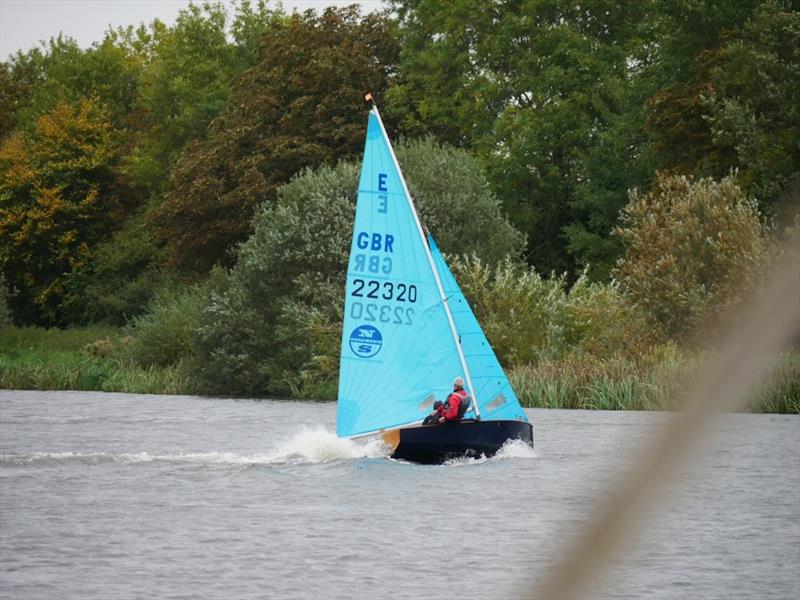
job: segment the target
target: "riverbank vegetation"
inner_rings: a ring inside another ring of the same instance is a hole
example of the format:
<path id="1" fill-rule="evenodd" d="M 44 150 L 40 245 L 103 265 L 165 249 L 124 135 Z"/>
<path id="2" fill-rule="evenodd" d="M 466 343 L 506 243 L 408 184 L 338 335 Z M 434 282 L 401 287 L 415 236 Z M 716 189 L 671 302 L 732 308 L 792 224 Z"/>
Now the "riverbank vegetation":
<path id="1" fill-rule="evenodd" d="M 333 399 L 336 395 L 344 281 L 365 125 L 364 91 L 374 92 L 422 220 L 435 237 L 525 406 L 664 409 L 680 400 L 682 382 L 710 351 L 711 331 L 733 318 L 743 298 L 758 289 L 787 238 L 799 243 L 800 137 L 800 12 L 779 0 L 702 1 L 691 6 L 647 2 L 621 8 L 604 3 L 533 2 L 521 7 L 464 0 L 454 3 L 396 0 L 393 12 L 363 14 L 353 7 L 289 14 L 260 2 L 190 5 L 170 27 L 158 22 L 114 29 L 88 50 L 62 36 L 9 58 L 0 67 L 0 97 L 9 109 L 0 116 L 0 387 Z M 749 409 L 800 413 L 798 349 L 787 353 Z"/>
<path id="2" fill-rule="evenodd" d="M 207 394 L 194 378 L 192 368 L 181 360 L 164 366 L 144 365 L 136 360 L 131 350 L 132 338 L 120 329 L 101 327 L 62 330 L 31 328 L 0 328 L 4 345 L 0 351 L 0 389 L 73 390 L 158 394 Z M 617 357 L 606 359 L 577 354 L 520 366 L 507 371 L 522 405 L 533 408 L 597 409 L 606 410 L 670 410 L 678 407 L 682 398 L 681 382 L 701 360 L 702 356 L 683 353 L 675 345 L 667 345 L 638 357 Z M 766 385 L 743 407 L 746 411 L 800 414 L 800 353 L 795 352 L 784 356 L 772 372 Z M 328 400 L 336 399 L 336 382 L 300 374 L 291 392 L 292 397 Z"/>

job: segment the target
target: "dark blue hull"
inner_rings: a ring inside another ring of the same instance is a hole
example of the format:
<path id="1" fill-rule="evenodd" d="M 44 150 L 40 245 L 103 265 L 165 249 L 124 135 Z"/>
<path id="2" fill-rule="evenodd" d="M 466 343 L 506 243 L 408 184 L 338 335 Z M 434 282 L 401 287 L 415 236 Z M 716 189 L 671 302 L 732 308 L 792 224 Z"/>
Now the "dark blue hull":
<path id="1" fill-rule="evenodd" d="M 454 458 L 467 457 L 493 456 L 508 440 L 521 440 L 533 447 L 533 433 L 531 424 L 523 421 L 474 421 L 470 420 L 439 425 L 414 427 L 399 430 L 400 438 L 392 458 L 425 464 L 438 464 Z"/>

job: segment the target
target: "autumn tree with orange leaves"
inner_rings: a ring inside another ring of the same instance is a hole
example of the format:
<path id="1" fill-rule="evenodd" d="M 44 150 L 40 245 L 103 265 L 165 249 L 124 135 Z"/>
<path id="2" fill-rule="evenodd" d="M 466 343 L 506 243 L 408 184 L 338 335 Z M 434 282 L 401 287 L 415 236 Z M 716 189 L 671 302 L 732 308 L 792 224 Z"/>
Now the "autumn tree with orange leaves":
<path id="1" fill-rule="evenodd" d="M 20 322 L 52 326 L 65 324 L 64 303 L 70 279 L 90 262 L 93 246 L 106 236 L 123 215 L 118 195 L 123 188 L 115 170 L 119 157 L 119 147 L 106 109 L 93 97 L 74 104 L 61 102 L 37 120 L 33 133 L 17 132 L 5 138 L 0 148 L 0 268 L 12 293 L 10 303 L 16 319 Z"/>

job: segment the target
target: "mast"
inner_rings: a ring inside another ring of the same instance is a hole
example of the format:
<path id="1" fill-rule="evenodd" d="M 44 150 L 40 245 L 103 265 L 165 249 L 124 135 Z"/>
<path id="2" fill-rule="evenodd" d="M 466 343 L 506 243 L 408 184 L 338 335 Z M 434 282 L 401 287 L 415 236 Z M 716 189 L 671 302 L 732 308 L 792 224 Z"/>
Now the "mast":
<path id="1" fill-rule="evenodd" d="M 374 100 L 371 94 L 366 94 L 365 100 L 372 103 L 371 111 L 376 117 L 383 135 L 387 142 L 388 148 L 401 182 L 410 208 L 416 224 L 418 232 L 423 243 L 427 259 L 433 273 L 438 292 L 446 314 L 452 336 L 456 346 L 460 362 L 464 371 L 464 377 L 466 381 L 469 394 L 473 401 L 473 409 L 477 419 L 480 420 L 480 415 L 477 398 L 475 394 L 469 370 L 445 293 L 419 217 L 417 212 L 387 133 Z"/>

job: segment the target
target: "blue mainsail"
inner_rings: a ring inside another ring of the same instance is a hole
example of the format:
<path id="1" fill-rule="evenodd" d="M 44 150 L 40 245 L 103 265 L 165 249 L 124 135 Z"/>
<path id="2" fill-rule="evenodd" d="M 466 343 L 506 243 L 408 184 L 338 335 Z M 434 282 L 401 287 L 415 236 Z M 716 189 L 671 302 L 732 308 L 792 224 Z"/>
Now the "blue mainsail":
<path id="1" fill-rule="evenodd" d="M 450 392 L 453 378 L 459 376 L 475 379 L 479 388 L 474 390 L 482 417 L 493 419 L 526 419 L 475 318 L 436 246 L 427 242 L 378 112 L 374 107 L 369 118 L 348 267 L 339 377 L 337 435 L 351 437 L 400 427 L 421 421 L 431 410 L 434 398 L 442 400 Z M 469 360 L 477 360 L 477 371 L 472 374 L 458 337 L 468 340 Z M 459 310 L 451 316 L 446 295 L 455 299 Z"/>

